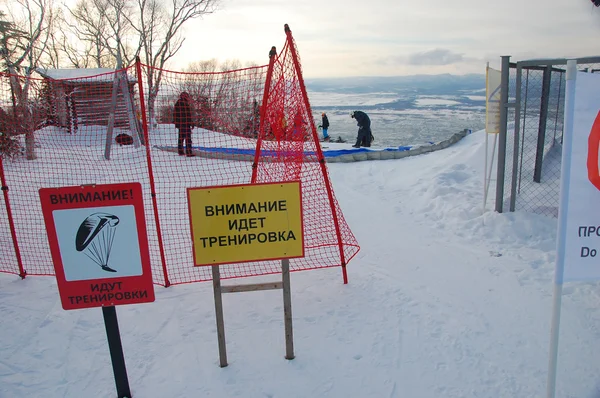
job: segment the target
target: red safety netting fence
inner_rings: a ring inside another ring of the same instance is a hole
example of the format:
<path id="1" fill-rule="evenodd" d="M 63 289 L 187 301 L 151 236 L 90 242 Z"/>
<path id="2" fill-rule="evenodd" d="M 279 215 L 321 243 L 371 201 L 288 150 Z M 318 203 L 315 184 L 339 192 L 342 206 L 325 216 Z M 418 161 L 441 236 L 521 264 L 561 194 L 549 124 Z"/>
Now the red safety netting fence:
<path id="1" fill-rule="evenodd" d="M 269 65 L 219 72 L 187 73 L 156 69 L 139 63 L 123 70 L 41 70 L 39 78 L 0 74 L 0 174 L 4 199 L 0 201 L 0 271 L 24 275 L 52 275 L 53 270 L 38 194 L 39 188 L 138 181 L 142 184 L 154 283 L 165 285 L 211 280 L 211 267 L 194 267 L 186 191 L 188 187 L 219 186 L 257 182 L 301 181 L 304 219 L 305 258 L 290 259 L 290 270 L 301 270 L 339 266 L 344 266 L 360 250 L 335 198 L 319 143 L 302 77 L 298 50 L 286 24 L 286 42 L 280 55 L 271 50 Z M 222 279 L 282 272 L 278 260 L 220 265 Z"/>
<path id="2" fill-rule="evenodd" d="M 264 110 L 255 160 L 257 166 L 254 171 L 252 182 L 294 181 L 299 179 L 302 183 L 302 206 L 304 219 L 305 251 L 305 258 L 289 261 L 292 269 L 306 269 L 341 265 L 343 269 L 344 281 L 348 281 L 345 271 L 346 262 L 358 251 L 358 245 L 344 218 L 334 194 L 314 123 L 307 93 L 302 76 L 301 65 L 297 47 L 290 30 L 286 24 L 285 29 L 287 40 L 281 53 L 277 57 L 272 49 L 264 101 Z"/>
<path id="3" fill-rule="evenodd" d="M 137 80 L 134 68 L 106 73 L 95 70 L 92 76 L 85 76 L 81 70 L 42 71 L 43 77 L 24 77 L 4 74 L 0 78 L 0 100 L 2 105 L 0 129 L 3 133 L 4 154 L 0 169 L 4 196 L 0 228 L 3 255 L 0 260 L 0 270 L 26 275 L 53 275 L 54 271 L 47 240 L 38 192 L 39 188 L 139 181 L 147 188 L 149 170 L 140 140 L 143 136 L 135 119 L 132 101 Z M 113 140 L 121 134 L 136 138 L 135 145 L 120 146 Z M 6 146 L 19 143 L 22 153 L 8 160 Z M 157 241 L 156 229 L 149 223 L 148 228 L 150 244 L 155 246 Z M 6 234 L 8 226 L 14 226 L 12 233 Z M 20 260 L 14 261 L 18 249 Z M 155 262 L 155 271 L 159 270 L 160 264 Z M 148 216 L 152 214 L 147 205 Z"/>

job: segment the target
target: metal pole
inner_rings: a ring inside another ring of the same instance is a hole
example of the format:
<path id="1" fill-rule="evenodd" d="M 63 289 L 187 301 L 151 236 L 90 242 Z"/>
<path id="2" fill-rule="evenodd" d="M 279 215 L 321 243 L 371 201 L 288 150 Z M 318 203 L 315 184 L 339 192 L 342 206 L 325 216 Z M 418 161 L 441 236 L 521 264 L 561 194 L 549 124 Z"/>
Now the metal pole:
<path id="1" fill-rule="evenodd" d="M 504 186 L 506 153 L 507 131 L 508 108 L 507 110 L 508 101 L 509 79 L 510 56 L 502 56 L 501 80 L 500 113 L 500 132 L 498 154 L 497 172 L 496 191 L 496 198 L 495 211 L 502 213 L 503 207 Z"/>
<path id="2" fill-rule="evenodd" d="M 560 106 L 560 100 L 562 92 L 562 79 L 563 73 L 559 71 L 559 84 L 558 91 L 559 89 L 558 96 L 556 110 L 555 119 L 555 123 L 553 141 L 553 146 L 556 142 L 556 135 L 558 123 L 559 114 Z"/>
<path id="3" fill-rule="evenodd" d="M 17 237 L 15 225 L 8 193 L 9 189 L 5 176 L 3 162 L 3 158 L 4 157 L 0 156 L 0 177 L 1 189 L 3 193 L 9 226 L 10 231 L 16 258 L 19 271 L 19 275 L 23 280 L 26 276 L 26 272 L 24 268 Z"/>
<path id="4" fill-rule="evenodd" d="M 484 214 L 486 209 L 487 193 L 487 185 L 488 187 L 487 178 L 488 151 L 488 140 L 487 121 L 488 115 L 489 91 L 488 93 L 489 87 L 489 61 L 486 64 L 486 120 L 485 143 L 484 169 L 483 202 L 483 212 Z"/>
<path id="5" fill-rule="evenodd" d="M 483 201 L 483 212 L 484 214 L 486 209 L 487 193 L 487 185 L 488 187 L 487 178 L 487 173 L 488 151 L 488 135 L 489 135 L 486 130 L 485 133 L 485 149 L 484 166 L 484 170 Z"/>
<path id="6" fill-rule="evenodd" d="M 293 337 L 292 318 L 291 293 L 291 289 L 289 265 L 289 259 L 282 259 L 282 277 L 283 291 L 284 313 L 285 334 L 286 344 L 286 354 L 285 358 L 289 360 L 294 359 Z"/>
<path id="7" fill-rule="evenodd" d="M 543 161 L 545 141 L 547 123 L 549 102 L 552 67 L 548 65 L 543 73 L 543 78 L 542 95 L 540 107 L 540 117 L 539 121 L 537 145 L 533 179 L 534 182 L 540 183 L 543 165 L 542 166 Z"/>
<path id="8" fill-rule="evenodd" d="M 549 364 L 548 365 L 547 398 L 554 398 L 555 394 L 558 352 L 558 345 L 563 283 L 565 248 L 567 217 L 567 211 L 570 183 L 571 158 L 573 134 L 574 103 L 577 68 L 577 60 L 568 60 L 567 65 L 566 88 L 565 97 L 564 142 L 562 157 L 560 200 L 557 243 L 557 250 L 553 298 L 553 308 L 551 328 Z"/>
<path id="9" fill-rule="evenodd" d="M 518 168 L 519 158 L 518 156 L 519 150 L 520 115 L 521 95 L 522 72 L 522 68 L 519 63 L 517 63 L 516 72 L 516 82 L 515 105 L 515 116 L 513 151 L 511 186 L 510 203 L 509 208 L 511 212 L 515 211 L 517 191 Z"/>
<path id="10" fill-rule="evenodd" d="M 226 345 L 224 324 L 224 320 L 222 298 L 220 275 L 219 265 L 214 265 L 212 268 L 213 284 L 215 307 L 216 321 L 218 342 L 220 362 L 220 367 L 224 367 L 228 366 L 227 360 Z"/>
<path id="11" fill-rule="evenodd" d="M 120 336 L 116 311 L 115 306 L 104 306 L 102 309 L 105 326 L 109 348 L 118 397 L 119 398 L 131 398 L 131 394 L 127 374 Z"/>
<path id="12" fill-rule="evenodd" d="M 523 163 L 524 150 L 525 142 L 524 138 L 525 134 L 525 129 L 527 117 L 527 111 L 528 91 L 528 87 L 529 71 L 527 68 L 526 81 L 525 85 L 526 85 L 524 106 L 523 121 L 522 139 L 521 148 L 519 167 L 518 191 L 520 193 L 522 177 Z"/>

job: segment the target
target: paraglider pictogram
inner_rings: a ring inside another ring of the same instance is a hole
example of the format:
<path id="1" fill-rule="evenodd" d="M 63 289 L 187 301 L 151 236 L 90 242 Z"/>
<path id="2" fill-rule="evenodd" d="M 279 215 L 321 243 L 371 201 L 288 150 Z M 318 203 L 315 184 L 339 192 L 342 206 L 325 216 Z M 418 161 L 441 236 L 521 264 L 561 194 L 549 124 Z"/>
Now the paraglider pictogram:
<path id="1" fill-rule="evenodd" d="M 108 266 L 108 263 L 116 231 L 116 227 L 119 223 L 119 218 L 111 214 L 98 212 L 90 215 L 82 222 L 77 232 L 75 242 L 76 250 L 80 252 L 84 251 L 87 256 L 104 270 L 110 272 L 117 272 L 116 270 Z"/>

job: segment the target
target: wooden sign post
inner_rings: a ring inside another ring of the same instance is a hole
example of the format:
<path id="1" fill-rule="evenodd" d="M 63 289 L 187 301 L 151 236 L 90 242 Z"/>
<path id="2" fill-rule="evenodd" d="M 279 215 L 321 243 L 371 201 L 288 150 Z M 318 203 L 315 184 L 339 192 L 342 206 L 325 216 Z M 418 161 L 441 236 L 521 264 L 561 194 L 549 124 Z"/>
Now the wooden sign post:
<path id="1" fill-rule="evenodd" d="M 227 359 L 222 298 L 222 293 L 232 293 L 279 289 L 283 289 L 284 315 L 286 346 L 286 359 L 294 359 L 289 258 L 304 257 L 304 246 L 300 182 L 275 183 L 226 186 L 188 189 L 188 200 L 192 232 L 195 266 L 212 266 L 213 284 L 220 363 L 221 368 L 227 366 Z M 234 263 L 281 259 L 282 269 L 282 280 L 276 282 L 234 285 L 221 285 L 219 264 Z"/>

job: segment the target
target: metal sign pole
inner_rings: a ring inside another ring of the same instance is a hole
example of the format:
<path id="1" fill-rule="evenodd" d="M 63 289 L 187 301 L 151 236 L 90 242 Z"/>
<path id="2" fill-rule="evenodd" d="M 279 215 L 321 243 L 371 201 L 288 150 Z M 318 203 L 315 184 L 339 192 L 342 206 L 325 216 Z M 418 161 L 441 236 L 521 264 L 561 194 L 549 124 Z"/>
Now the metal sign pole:
<path id="1" fill-rule="evenodd" d="M 118 397 L 119 398 L 131 398 L 132 396 L 130 390 L 125 363 L 120 336 L 115 306 L 104 306 L 102 309 L 109 348 Z"/>
<path id="2" fill-rule="evenodd" d="M 564 144 L 562 155 L 561 183 L 557 241 L 557 252 L 555 270 L 552 314 L 547 386 L 546 398 L 555 398 L 558 357 L 558 350 L 559 334 L 565 264 L 566 250 L 568 210 L 569 202 L 569 192 L 571 188 L 571 157 L 573 150 L 573 124 L 575 108 L 575 95 L 577 72 L 577 61 L 570 59 L 567 63 L 564 128 Z"/>
<path id="3" fill-rule="evenodd" d="M 155 299 L 144 211 L 144 203 L 141 183 L 96 184 L 40 189 L 39 193 L 49 246 L 52 255 L 57 284 L 63 309 L 72 310 L 84 308 L 101 307 L 103 316 L 118 398 L 131 398 L 115 305 L 121 305 L 153 302 Z M 124 228 L 123 232 L 117 232 L 117 225 Z M 112 249 L 114 254 L 108 261 Z M 125 257 L 123 253 L 132 253 Z M 62 218 L 55 215 L 62 214 Z"/>

